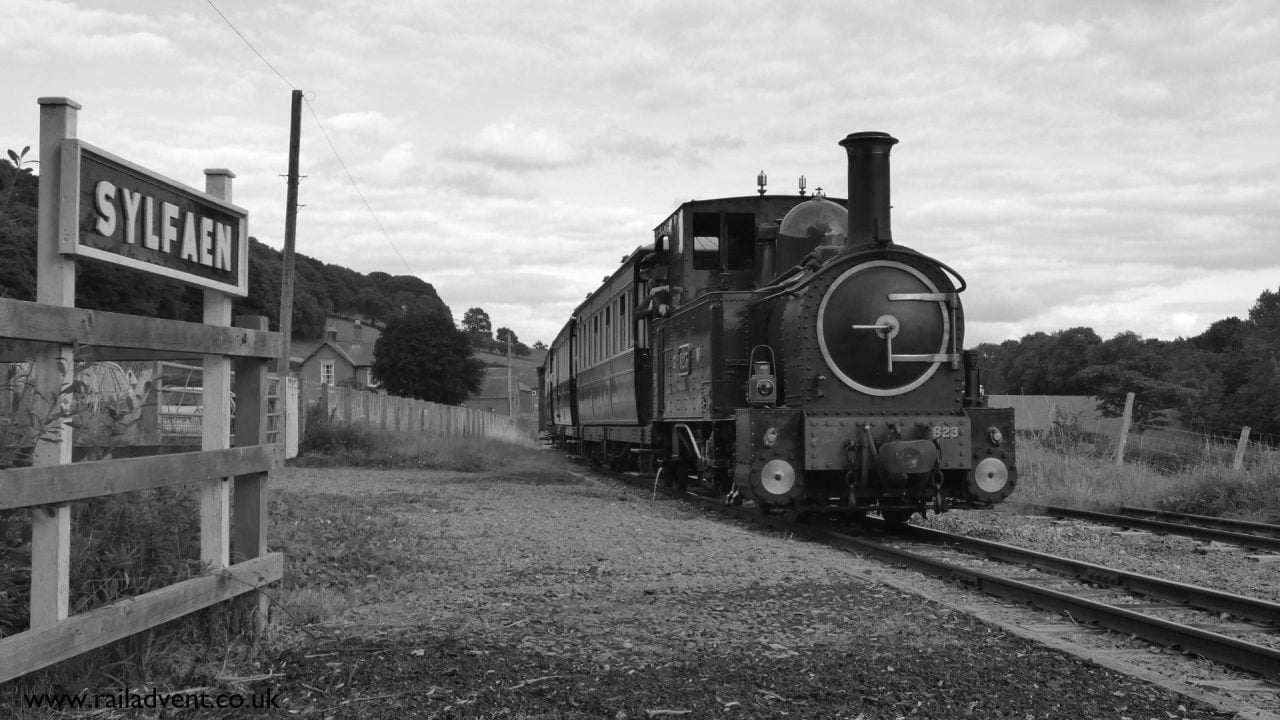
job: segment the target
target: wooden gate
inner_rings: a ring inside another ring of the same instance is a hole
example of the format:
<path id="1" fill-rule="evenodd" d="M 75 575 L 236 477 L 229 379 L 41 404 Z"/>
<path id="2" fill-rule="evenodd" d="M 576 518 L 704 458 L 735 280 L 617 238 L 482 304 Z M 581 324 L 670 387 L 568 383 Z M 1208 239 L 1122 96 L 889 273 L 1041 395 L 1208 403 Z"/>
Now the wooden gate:
<path id="1" fill-rule="evenodd" d="M 257 589 L 283 577 L 283 556 L 266 552 L 268 472 L 278 464 L 278 447 L 267 442 L 268 360 L 280 355 L 280 335 L 267 332 L 265 317 L 239 317 L 232 327 L 231 302 L 247 288 L 247 252 L 239 252 L 239 277 L 225 284 L 180 271 L 148 268 L 133 256 L 119 263 L 204 286 L 204 324 L 75 309 L 75 254 L 115 262 L 100 248 L 77 247 L 85 218 L 106 235 L 103 209 L 80 211 L 80 147 L 75 140 L 78 104 L 66 98 L 41 98 L 37 303 L 0 299 L 0 361 L 34 360 L 36 386 L 43 399 L 63 398 L 73 379 L 75 349 L 91 346 L 99 359 L 188 358 L 202 362 L 204 379 L 201 451 L 130 459 L 71 463 L 72 431 L 66 420 L 34 448 L 32 467 L 0 470 L 0 509 L 30 508 L 32 524 L 30 630 L 0 639 L 0 683 L 247 592 L 256 593 L 257 622 L 264 623 L 267 598 Z M 208 570 L 203 575 L 74 616 L 69 616 L 71 501 L 180 484 L 199 486 L 201 559 Z M 232 238 L 244 242 L 247 214 L 231 205 L 231 171 L 207 169 L 205 193 L 174 186 L 195 199 L 165 202 L 164 213 L 184 202 L 211 203 L 212 213 L 242 213 L 238 238 L 230 224 L 206 227 L 202 218 L 184 220 L 174 212 L 175 236 L 200 231 L 200 255 L 217 240 L 232 265 Z M 120 177 L 141 177 L 158 197 L 169 191 L 162 178 L 112 156 L 106 156 L 127 170 Z M 232 392 L 235 396 L 235 443 L 231 442 Z M 185 247 L 171 254 L 190 263 Z M 131 195 L 136 214 L 144 194 Z M 104 182 L 100 180 L 95 191 L 105 196 Z M 146 196 L 147 211 L 151 214 L 152 196 Z"/>

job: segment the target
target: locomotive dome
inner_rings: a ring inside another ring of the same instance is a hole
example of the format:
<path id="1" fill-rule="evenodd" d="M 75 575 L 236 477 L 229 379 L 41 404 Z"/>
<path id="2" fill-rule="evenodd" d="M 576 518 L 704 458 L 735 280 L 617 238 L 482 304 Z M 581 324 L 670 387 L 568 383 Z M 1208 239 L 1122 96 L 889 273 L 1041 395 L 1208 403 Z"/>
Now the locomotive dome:
<path id="1" fill-rule="evenodd" d="M 847 209 L 840 204 L 821 197 L 815 197 L 797 205 L 786 214 L 779 227 L 779 235 L 791 238 L 818 240 L 820 245 L 847 245 L 849 221 Z"/>

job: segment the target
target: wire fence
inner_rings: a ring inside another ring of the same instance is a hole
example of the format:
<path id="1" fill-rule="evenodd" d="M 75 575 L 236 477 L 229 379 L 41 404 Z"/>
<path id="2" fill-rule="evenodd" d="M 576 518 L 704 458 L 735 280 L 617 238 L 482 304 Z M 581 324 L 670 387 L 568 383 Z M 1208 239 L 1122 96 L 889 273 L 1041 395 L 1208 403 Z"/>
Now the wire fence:
<path id="1" fill-rule="evenodd" d="M 1234 433 L 1197 431 L 1189 429 L 1149 424 L 1134 424 L 1127 438 L 1125 460 L 1132 459 L 1164 470 L 1178 471 L 1198 466 L 1226 467 L 1249 470 L 1260 470 L 1270 473 L 1280 468 L 1280 452 L 1271 437 L 1256 435 L 1248 428 L 1242 428 Z"/>
<path id="2" fill-rule="evenodd" d="M 1280 476 L 1280 440 L 1273 436 L 1255 433 L 1249 428 L 1226 429 L 1202 427 L 1186 428 L 1158 422 L 1131 423 L 1127 427 L 1122 417 L 1108 417 L 1100 411 L 1095 398 L 1080 396 L 991 396 L 992 407 L 1014 407 L 1018 430 L 1041 439 L 1046 445 L 1070 454 L 1081 454 L 1116 459 L 1123 438 L 1123 462 L 1142 463 L 1165 472 L 1179 472 L 1203 468 L 1229 468 Z"/>

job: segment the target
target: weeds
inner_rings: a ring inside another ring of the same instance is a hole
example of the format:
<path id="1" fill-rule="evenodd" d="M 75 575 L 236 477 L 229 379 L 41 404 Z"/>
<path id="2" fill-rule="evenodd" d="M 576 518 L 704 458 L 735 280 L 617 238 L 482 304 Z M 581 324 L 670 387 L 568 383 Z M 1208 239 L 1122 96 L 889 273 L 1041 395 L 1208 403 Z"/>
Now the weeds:
<path id="1" fill-rule="evenodd" d="M 485 437 L 465 437 L 443 438 L 381 432 L 357 422 L 348 422 L 325 416 L 317 404 L 308 408 L 305 425 L 306 431 L 299 445 L 300 456 L 290 464 L 301 467 L 354 467 L 451 470 L 465 472 L 491 472 L 517 466 L 541 465 L 546 459 L 535 448 L 532 439 L 518 428 L 498 428 Z"/>
<path id="2" fill-rule="evenodd" d="M 1230 470 L 1231 453 L 1198 443 L 1185 443 L 1178 453 L 1165 450 L 1156 455 L 1130 440 L 1124 464 L 1116 464 L 1116 441 L 1084 431 L 1077 419 L 1067 416 L 1055 420 L 1049 430 L 1019 440 L 1019 485 L 1012 502 L 1037 506 L 1060 505 L 1092 509 L 1114 510 L 1122 505 L 1141 506 L 1184 512 L 1276 522 L 1280 520 L 1280 474 L 1273 461 L 1255 460 L 1240 470 Z"/>
<path id="3" fill-rule="evenodd" d="M 281 602 L 291 621 L 303 625 L 325 621 L 353 606 L 390 599 L 407 586 L 409 579 L 428 566 L 426 547 L 411 533 L 405 532 L 404 521 L 378 503 L 359 501 L 347 496 L 283 493 L 272 501 L 272 548 L 287 555 L 286 572 L 280 587 Z"/>

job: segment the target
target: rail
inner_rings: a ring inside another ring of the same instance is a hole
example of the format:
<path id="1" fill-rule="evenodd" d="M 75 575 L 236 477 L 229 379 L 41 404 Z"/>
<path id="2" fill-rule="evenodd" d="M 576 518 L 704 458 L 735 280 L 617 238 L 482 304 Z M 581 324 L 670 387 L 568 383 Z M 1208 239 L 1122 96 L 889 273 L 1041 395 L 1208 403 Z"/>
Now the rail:
<path id="1" fill-rule="evenodd" d="M 1221 542 L 1264 550 L 1280 551 L 1280 538 L 1271 537 L 1188 525 L 1183 523 L 1167 522 L 1142 518 L 1053 506 L 1042 508 L 1045 515 L 1085 520 L 1135 529 Z"/>

